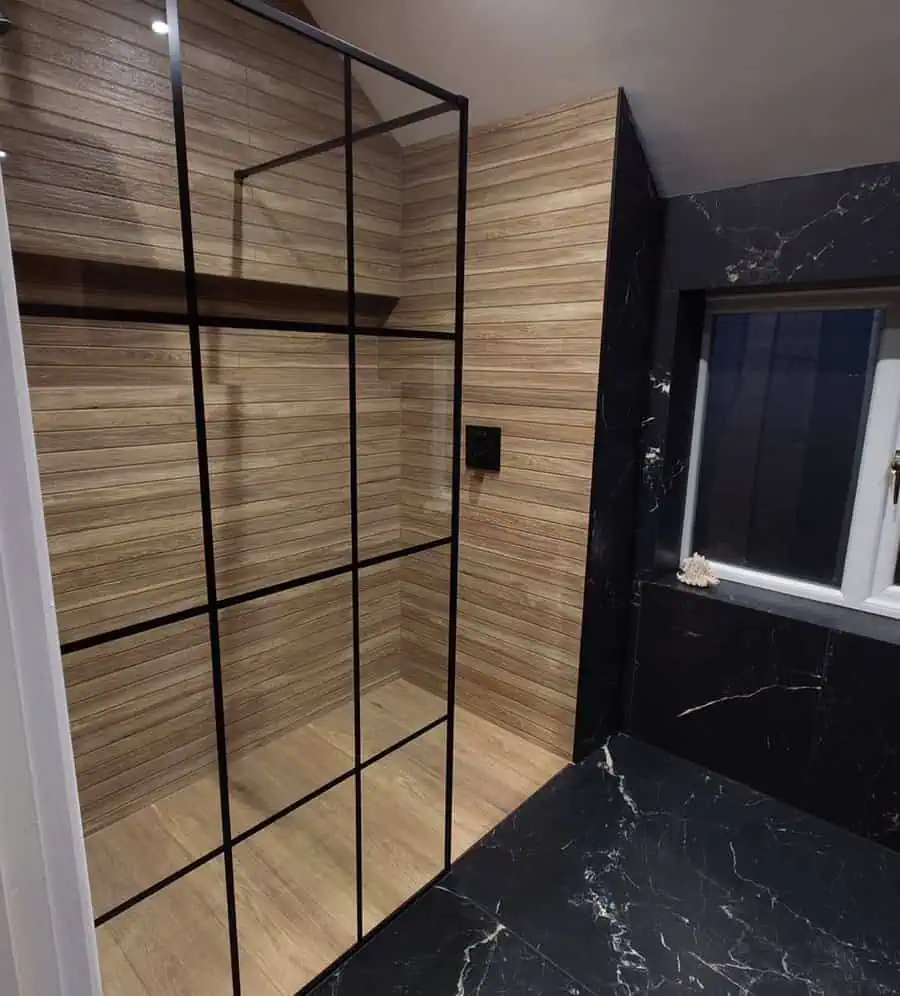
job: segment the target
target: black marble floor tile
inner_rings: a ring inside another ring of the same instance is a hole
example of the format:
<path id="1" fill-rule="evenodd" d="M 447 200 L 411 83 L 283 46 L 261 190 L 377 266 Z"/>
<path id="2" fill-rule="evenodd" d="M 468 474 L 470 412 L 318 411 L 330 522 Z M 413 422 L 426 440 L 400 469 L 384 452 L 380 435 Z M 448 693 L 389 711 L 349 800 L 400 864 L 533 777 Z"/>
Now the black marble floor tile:
<path id="1" fill-rule="evenodd" d="M 462 859 L 444 885 L 458 896 L 470 899 L 594 994 L 674 996 L 688 992 L 712 996 L 873 996 L 900 993 L 900 856 L 689 763 L 626 737 L 615 737 L 602 751 L 559 776 Z M 495 991 L 484 985 L 483 996 Z"/>
<path id="2" fill-rule="evenodd" d="M 436 886 L 428 892 L 316 988 L 313 996 L 380 996 L 393 993 L 405 996 L 578 996 L 590 994 L 508 930 L 505 925 L 470 902 Z"/>

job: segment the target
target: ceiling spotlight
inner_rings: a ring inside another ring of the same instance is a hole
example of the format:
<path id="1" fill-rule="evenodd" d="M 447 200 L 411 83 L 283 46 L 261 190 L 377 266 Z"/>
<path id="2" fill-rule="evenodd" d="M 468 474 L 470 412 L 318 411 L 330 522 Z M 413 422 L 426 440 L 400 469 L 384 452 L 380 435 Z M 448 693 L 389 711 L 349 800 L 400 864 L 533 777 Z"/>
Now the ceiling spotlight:
<path id="1" fill-rule="evenodd" d="M 7 152 L 3 150 L 0 150 L 0 160 L 7 158 Z"/>
<path id="2" fill-rule="evenodd" d="M 165 21 L 157 20 L 152 23 L 151 27 L 153 32 L 159 35 L 164 35 L 168 34 L 169 30 L 168 24 Z"/>

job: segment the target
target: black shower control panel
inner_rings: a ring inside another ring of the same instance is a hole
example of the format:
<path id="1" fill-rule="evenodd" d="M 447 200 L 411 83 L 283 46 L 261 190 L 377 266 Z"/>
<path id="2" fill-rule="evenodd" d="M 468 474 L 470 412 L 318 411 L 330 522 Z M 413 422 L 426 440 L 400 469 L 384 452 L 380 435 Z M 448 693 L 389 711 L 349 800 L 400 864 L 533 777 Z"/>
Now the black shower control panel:
<path id="1" fill-rule="evenodd" d="M 466 425 L 466 467 L 473 469 L 487 471 L 499 471 L 501 466 L 501 427 Z"/>

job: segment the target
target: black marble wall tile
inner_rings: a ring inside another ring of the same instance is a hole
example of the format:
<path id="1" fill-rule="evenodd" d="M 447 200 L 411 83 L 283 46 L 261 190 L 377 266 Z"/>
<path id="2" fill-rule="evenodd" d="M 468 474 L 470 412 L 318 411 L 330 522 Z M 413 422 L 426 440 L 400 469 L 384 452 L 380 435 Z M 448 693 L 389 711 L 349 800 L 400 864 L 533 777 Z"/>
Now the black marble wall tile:
<path id="1" fill-rule="evenodd" d="M 792 804 L 803 805 L 802 789 L 811 748 L 815 716 L 824 681 L 828 631 L 806 623 L 769 616 L 739 606 L 691 596 L 666 587 L 645 584 L 641 600 L 641 617 L 632 680 L 629 731 L 652 743 L 693 760 Z"/>
<path id="2" fill-rule="evenodd" d="M 900 163 L 855 168 L 673 198 L 670 206 L 673 234 L 681 245 L 690 245 L 690 251 L 666 253 L 666 286 L 717 288 L 736 288 L 764 285 L 893 279 L 900 269 Z"/>
<path id="3" fill-rule="evenodd" d="M 900 851 L 900 647 L 851 634 L 831 632 L 832 651 L 827 663 L 825 687 L 817 713 L 805 803 L 807 809 Z"/>
<path id="4" fill-rule="evenodd" d="M 637 503 L 642 470 L 638 452 L 647 401 L 646 373 L 650 362 L 662 231 L 662 205 L 624 94 L 620 92 L 617 125 L 598 388 L 581 655 L 575 739 L 576 759 L 593 749 L 610 731 L 621 726 L 621 685 L 628 654 L 630 605 L 634 562 Z"/>
<path id="5" fill-rule="evenodd" d="M 667 575 L 678 563 L 704 311 L 708 294 L 900 284 L 900 164 L 884 164 L 673 198 L 666 201 L 664 244 L 649 382 L 649 405 L 641 445 L 643 468 L 636 555 L 640 611 L 633 626 L 630 729 L 652 741 L 860 832 L 897 847 L 899 721 L 892 723 L 897 703 L 896 641 L 874 626 L 847 625 L 815 611 L 796 611 L 795 600 L 772 598 L 766 607 L 736 609 L 724 595 L 658 591 L 641 581 Z M 771 634 L 775 644 L 769 654 L 763 649 Z"/>
<path id="6" fill-rule="evenodd" d="M 900 649 L 895 644 L 839 631 L 826 625 L 799 620 L 670 583 L 642 583 L 641 608 L 629 692 L 628 732 L 900 851 Z"/>
<path id="7" fill-rule="evenodd" d="M 650 399 L 641 447 L 644 470 L 637 544 L 639 575 L 646 577 L 677 562 L 704 305 L 707 293 L 871 285 L 900 282 L 900 164 L 882 164 L 671 198 L 665 202 L 665 223 L 659 297 L 655 325 L 652 362 L 649 369 Z"/>

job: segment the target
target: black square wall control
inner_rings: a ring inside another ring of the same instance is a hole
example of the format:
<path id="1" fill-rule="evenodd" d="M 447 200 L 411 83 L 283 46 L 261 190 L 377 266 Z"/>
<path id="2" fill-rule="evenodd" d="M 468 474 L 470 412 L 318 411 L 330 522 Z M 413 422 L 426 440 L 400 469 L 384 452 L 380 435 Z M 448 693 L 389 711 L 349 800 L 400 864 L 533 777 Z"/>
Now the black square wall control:
<path id="1" fill-rule="evenodd" d="M 472 425 L 466 425 L 466 466 L 472 469 L 490 471 L 499 471 L 501 463 L 501 428 Z"/>

